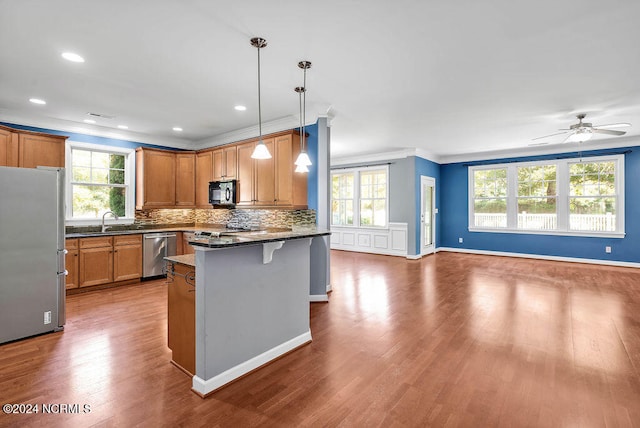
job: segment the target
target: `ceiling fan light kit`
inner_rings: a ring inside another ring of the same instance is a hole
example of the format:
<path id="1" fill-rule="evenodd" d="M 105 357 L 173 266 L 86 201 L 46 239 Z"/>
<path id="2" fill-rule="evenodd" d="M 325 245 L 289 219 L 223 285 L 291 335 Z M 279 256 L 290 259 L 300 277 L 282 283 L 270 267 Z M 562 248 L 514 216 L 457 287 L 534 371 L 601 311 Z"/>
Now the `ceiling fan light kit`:
<path id="1" fill-rule="evenodd" d="M 628 123 L 617 123 L 593 126 L 592 123 L 583 122 L 587 114 L 579 114 L 575 116 L 579 122 L 570 126 L 568 129 L 561 129 L 562 132 L 552 134 L 534 138 L 531 140 L 536 140 L 569 133 L 571 134 L 562 142 L 567 143 L 577 142 L 582 143 L 592 138 L 594 134 L 602 134 L 616 136 L 621 136 L 627 133 L 626 132 L 612 129 L 610 128 L 628 127 L 632 125 Z"/>

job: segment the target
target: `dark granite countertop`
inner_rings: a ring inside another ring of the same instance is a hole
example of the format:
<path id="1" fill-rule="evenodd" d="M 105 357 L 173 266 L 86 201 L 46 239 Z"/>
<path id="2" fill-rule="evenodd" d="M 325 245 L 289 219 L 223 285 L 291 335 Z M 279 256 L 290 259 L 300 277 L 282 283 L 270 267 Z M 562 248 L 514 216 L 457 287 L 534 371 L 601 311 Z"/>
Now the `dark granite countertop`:
<path id="1" fill-rule="evenodd" d="M 312 238 L 318 236 L 326 236 L 332 234 L 329 230 L 310 228 L 301 228 L 288 231 L 271 231 L 267 230 L 261 231 L 236 232 L 231 234 L 208 238 L 204 237 L 190 241 L 188 242 L 194 246 L 198 246 L 218 249 L 242 246 L 263 244 L 264 243 L 306 238 Z"/>

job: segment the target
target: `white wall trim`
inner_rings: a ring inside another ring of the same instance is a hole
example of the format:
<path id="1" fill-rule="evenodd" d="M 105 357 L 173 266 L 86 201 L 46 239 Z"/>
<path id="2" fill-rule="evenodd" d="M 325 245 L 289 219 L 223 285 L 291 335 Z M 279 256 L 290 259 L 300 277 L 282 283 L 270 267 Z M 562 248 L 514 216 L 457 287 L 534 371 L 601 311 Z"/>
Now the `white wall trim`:
<path id="1" fill-rule="evenodd" d="M 485 255 L 513 257 L 544 260 L 592 264 L 612 266 L 623 267 L 640 268 L 640 263 L 632 262 L 627 262 L 611 260 L 592 259 L 569 257 L 555 256 L 532 254 L 494 251 L 469 249 L 449 247 L 440 247 L 436 250 L 439 251 L 452 252 Z"/>
<path id="2" fill-rule="evenodd" d="M 406 158 L 410 156 L 416 156 L 439 164 L 439 156 L 423 149 L 417 149 L 413 148 L 411 149 L 407 149 L 364 155 L 360 155 L 336 158 L 331 158 L 331 166 L 337 166 L 353 164 L 364 164 L 372 162 L 376 162 Z"/>
<path id="3" fill-rule="evenodd" d="M 406 258 L 410 260 L 418 260 L 427 255 L 433 253 L 429 253 L 427 254 L 423 254 L 411 255 L 407 255 Z"/>
<path id="4" fill-rule="evenodd" d="M 208 148 L 258 137 L 259 133 L 258 124 L 245 128 L 232 131 L 197 141 L 193 145 L 196 150 Z M 300 122 L 298 116 L 291 115 L 285 117 L 262 123 L 262 135 L 288 130 L 300 127 Z"/>
<path id="5" fill-rule="evenodd" d="M 227 370 L 207 380 L 204 380 L 197 376 L 193 376 L 192 381 L 192 390 L 203 396 L 211 393 L 225 385 L 246 374 L 261 367 L 275 359 L 304 345 L 312 341 L 310 330 L 253 358 Z"/>
<path id="6" fill-rule="evenodd" d="M 472 153 L 440 156 L 440 164 L 467 162 L 534 156 L 553 154 L 560 154 L 574 152 L 608 149 L 623 148 L 632 147 L 640 145 L 640 137 L 633 136 L 627 137 L 616 137 L 615 139 L 597 140 L 591 140 L 587 142 L 579 143 L 570 143 L 532 147 L 528 147 L 520 149 L 513 148 L 488 152 Z"/>
<path id="7" fill-rule="evenodd" d="M 331 292 L 332 291 L 332 287 L 331 284 L 327 284 L 326 289 L 327 293 Z"/>
<path id="8" fill-rule="evenodd" d="M 329 300 L 328 296 L 325 294 L 323 295 L 310 295 L 309 297 L 309 301 L 312 302 L 328 302 Z"/>
<path id="9" fill-rule="evenodd" d="M 408 228 L 407 223 L 389 223 L 389 228 L 379 228 L 341 227 L 331 226 L 330 249 L 378 254 L 400 256 L 406 256 L 408 253 Z"/>

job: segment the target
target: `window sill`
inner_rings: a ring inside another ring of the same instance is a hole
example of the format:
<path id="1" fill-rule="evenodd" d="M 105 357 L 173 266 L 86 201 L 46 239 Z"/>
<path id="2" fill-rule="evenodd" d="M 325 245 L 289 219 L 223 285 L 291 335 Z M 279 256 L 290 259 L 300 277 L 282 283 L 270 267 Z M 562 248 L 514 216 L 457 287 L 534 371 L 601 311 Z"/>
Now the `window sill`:
<path id="1" fill-rule="evenodd" d="M 558 236 L 590 237 L 595 238 L 614 238 L 621 239 L 625 237 L 625 232 L 600 232 L 578 231 L 563 231 L 541 230 L 510 229 L 505 228 L 496 229 L 469 227 L 468 232 L 499 233 L 524 234 Z"/>
<path id="2" fill-rule="evenodd" d="M 102 226 L 102 219 L 66 219 L 65 226 Z M 117 221 L 112 217 L 107 217 L 105 220 L 105 226 L 122 225 L 130 225 L 134 223 L 135 219 L 133 218 L 126 218 L 120 217 Z"/>

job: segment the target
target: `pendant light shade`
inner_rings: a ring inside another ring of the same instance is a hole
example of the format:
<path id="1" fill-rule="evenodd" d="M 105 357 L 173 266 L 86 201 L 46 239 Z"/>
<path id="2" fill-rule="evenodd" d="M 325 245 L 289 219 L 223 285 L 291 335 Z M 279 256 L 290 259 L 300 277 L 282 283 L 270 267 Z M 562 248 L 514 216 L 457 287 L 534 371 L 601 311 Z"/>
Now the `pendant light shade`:
<path id="1" fill-rule="evenodd" d="M 295 172 L 300 173 L 305 173 L 309 172 L 309 170 L 307 166 L 305 165 L 297 165 L 295 171 Z"/>
<path id="2" fill-rule="evenodd" d="M 296 87 L 295 90 L 299 95 L 300 105 L 300 142 L 301 150 L 295 162 L 297 166 L 295 171 L 303 173 L 309 171 L 308 168 L 312 163 L 306 151 L 305 137 L 306 137 L 305 129 L 306 117 L 306 70 L 311 67 L 311 62 L 307 61 L 301 61 L 297 64 L 299 68 L 303 69 L 303 87 Z"/>
<path id="3" fill-rule="evenodd" d="M 262 123 L 261 114 L 261 97 L 260 54 L 260 49 L 266 47 L 267 43 L 265 39 L 257 37 L 250 40 L 252 46 L 257 47 L 257 51 L 258 89 L 258 103 L 259 125 L 259 140 L 251 156 L 252 158 L 257 159 L 269 159 L 272 157 L 262 139 L 262 132 L 261 127 Z"/>

